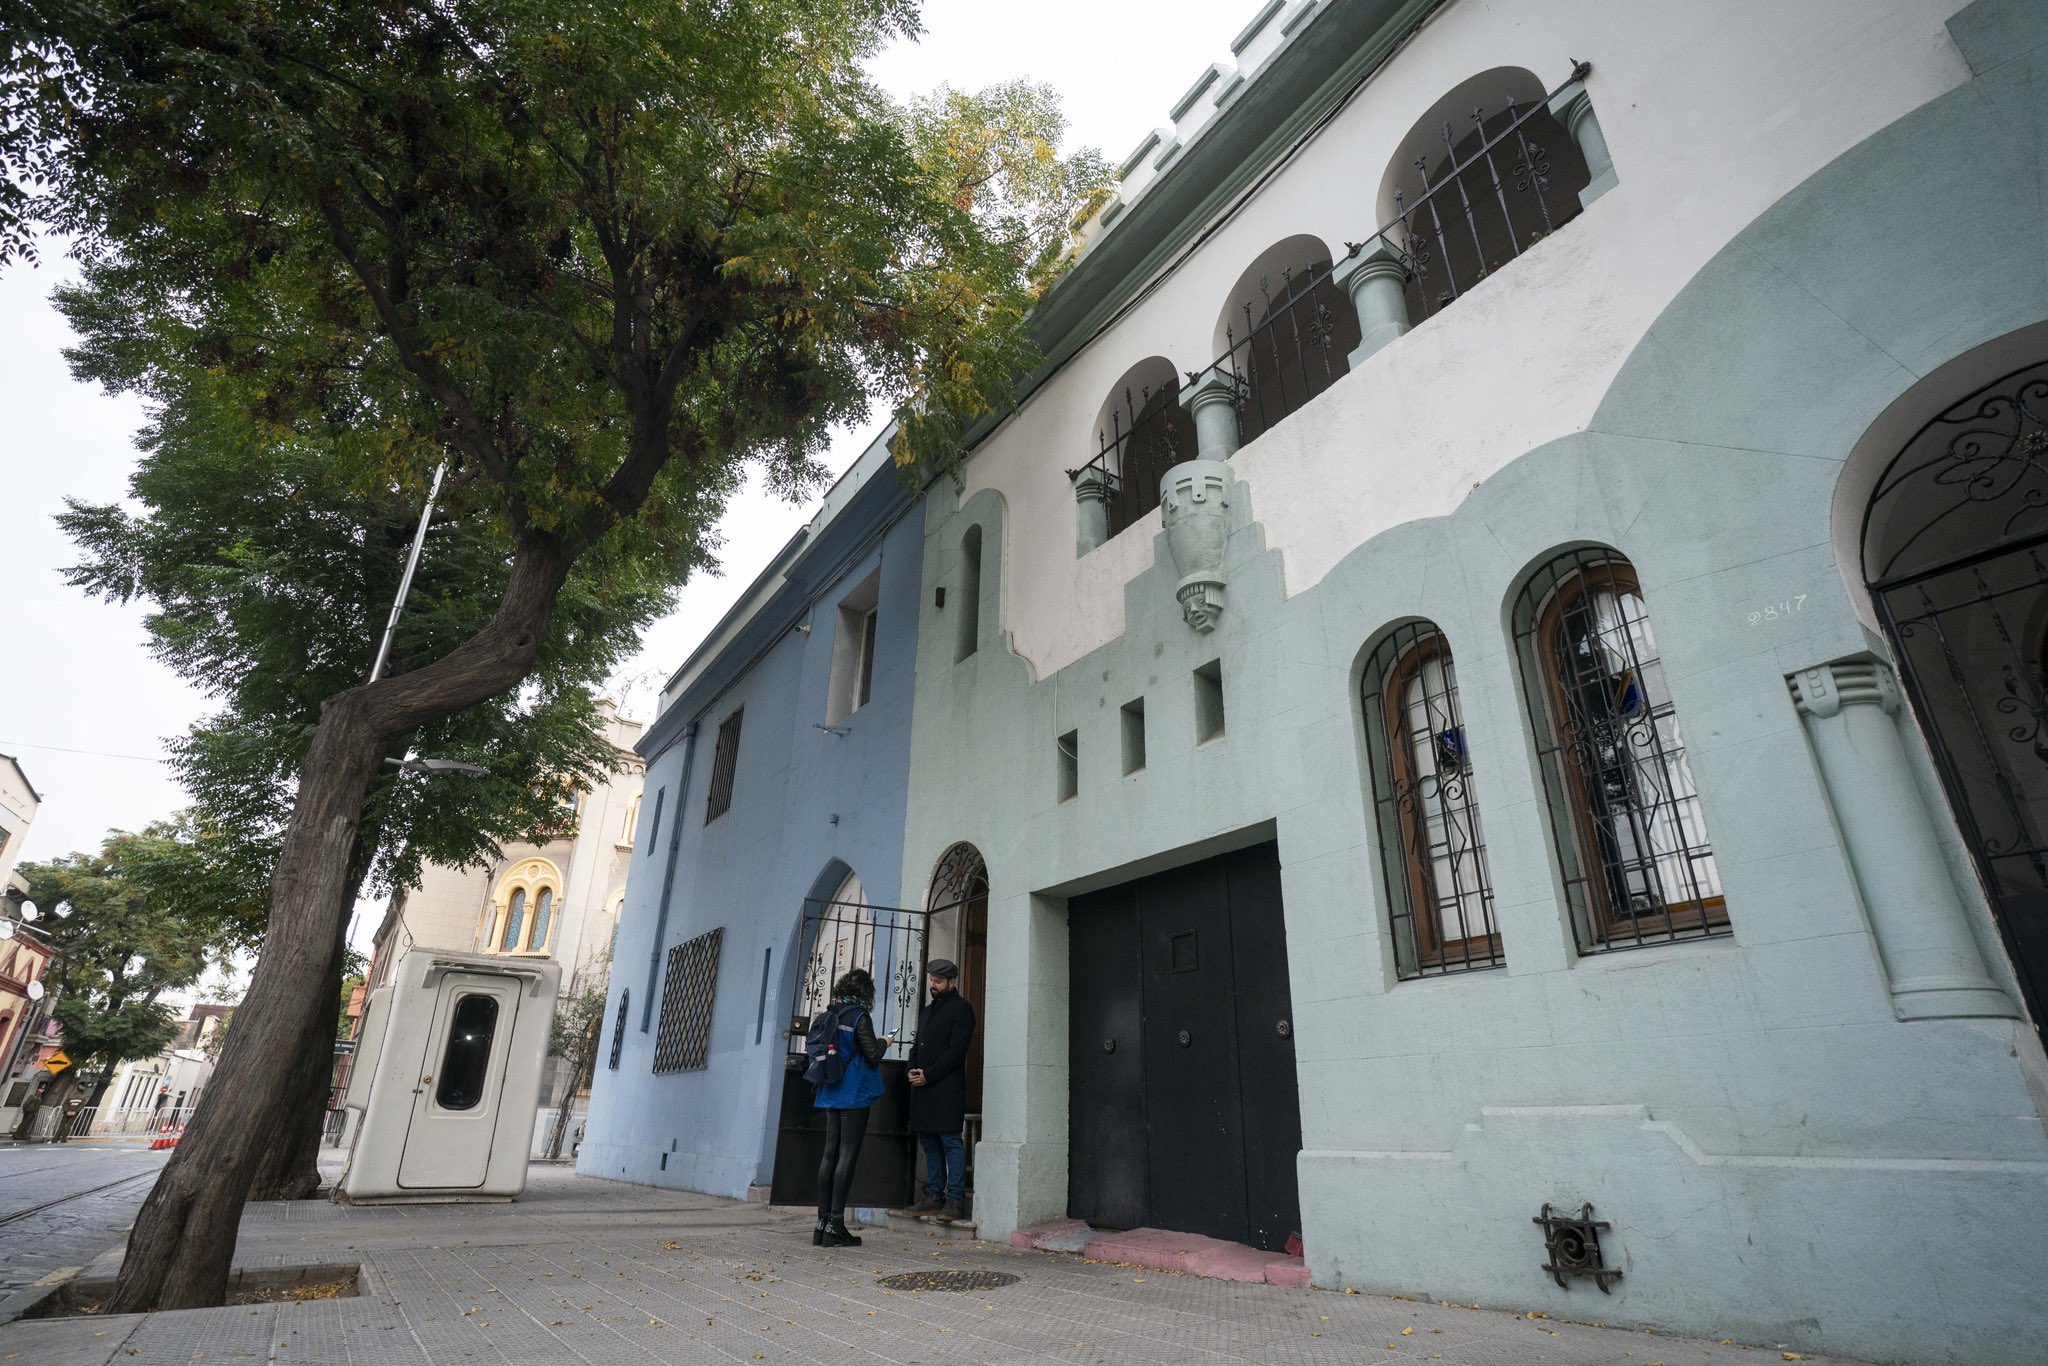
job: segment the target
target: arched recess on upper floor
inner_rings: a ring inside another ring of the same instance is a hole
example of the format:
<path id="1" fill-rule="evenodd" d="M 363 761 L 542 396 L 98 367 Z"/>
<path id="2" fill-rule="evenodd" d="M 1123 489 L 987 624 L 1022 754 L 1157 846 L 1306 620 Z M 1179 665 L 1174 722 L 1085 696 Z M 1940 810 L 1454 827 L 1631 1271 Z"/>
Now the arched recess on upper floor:
<path id="1" fill-rule="evenodd" d="M 1159 505 L 1160 478 L 1174 465 L 1195 458 L 1197 446 L 1192 418 L 1181 400 L 1182 378 L 1168 358 L 1152 355 L 1132 365 L 1113 385 L 1100 406 L 1094 424 L 1090 464 L 1107 479 L 1108 535 L 1113 536 Z"/>
<path id="2" fill-rule="evenodd" d="M 1222 299 L 1211 339 L 1212 366 L 1235 382 L 1238 392 L 1238 441 L 1248 443 L 1314 398 L 1347 372 L 1350 354 L 1360 343 L 1361 331 L 1353 302 L 1332 277 L 1333 251 L 1320 237 L 1299 233 L 1271 244 L 1246 267 Z"/>
<path id="3" fill-rule="evenodd" d="M 1572 136 L 1546 108 L 1546 88 L 1537 74 L 1520 67 L 1499 67 L 1470 76 L 1442 96 L 1417 119 L 1392 152 L 1379 186 L 1378 215 L 1384 237 L 1407 256 L 1408 319 L 1417 324 L 1446 306 L 1582 211 L 1579 194 L 1591 181 L 1584 155 Z"/>

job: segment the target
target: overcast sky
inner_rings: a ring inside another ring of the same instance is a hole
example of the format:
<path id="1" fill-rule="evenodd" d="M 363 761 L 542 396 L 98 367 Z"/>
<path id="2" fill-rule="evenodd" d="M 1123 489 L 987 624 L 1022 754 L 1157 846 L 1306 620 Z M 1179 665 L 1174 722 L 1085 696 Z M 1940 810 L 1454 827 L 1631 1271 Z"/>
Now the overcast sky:
<path id="1" fill-rule="evenodd" d="M 99 502 L 122 500 L 136 456 L 131 439 L 145 416 L 140 404 L 71 380 L 61 354 L 71 333 L 46 300 L 68 266 L 55 250 L 38 267 L 0 269 L 0 510 L 0 625 L 0 752 L 16 755 L 44 801 L 22 855 L 32 861 L 96 847 L 108 829 L 134 829 L 180 808 L 183 795 L 160 761 L 164 741 L 209 711 L 208 699 L 149 656 L 140 608 L 94 602 L 65 584 L 61 571 L 77 557 L 51 521 L 66 496 Z M 889 89 L 907 97 L 943 82 L 967 89 L 1026 75 L 1060 90 L 1071 121 L 1069 147 L 1094 146 L 1116 161 L 1139 142 L 1211 60 L 1229 60 L 1229 42 L 1258 6 L 1255 0 L 1042 0 L 1027 9 L 975 0 L 926 0 L 924 40 L 897 46 L 876 60 L 874 72 Z M 664 677 L 675 668 L 814 508 L 778 501 L 751 487 L 732 504 L 722 525 L 724 573 L 686 586 L 677 612 L 651 630 L 622 681 Z M 835 471 L 852 462 L 875 433 L 847 433 L 832 452 Z M 654 691 L 642 685 L 631 693 L 644 720 Z"/>

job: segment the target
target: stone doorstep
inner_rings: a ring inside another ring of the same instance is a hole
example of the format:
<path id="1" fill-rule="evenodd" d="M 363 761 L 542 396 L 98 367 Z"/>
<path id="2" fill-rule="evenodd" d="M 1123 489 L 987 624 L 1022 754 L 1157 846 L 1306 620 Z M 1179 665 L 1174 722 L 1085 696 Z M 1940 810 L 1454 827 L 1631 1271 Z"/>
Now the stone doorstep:
<path id="1" fill-rule="evenodd" d="M 1063 1220 L 1017 1230 L 1010 1236 L 1013 1246 L 1046 1251 L 1076 1253 L 1096 1261 L 1124 1263 L 1212 1279 L 1305 1288 L 1311 1283 L 1303 1258 L 1286 1256 L 1204 1236 L 1147 1228 L 1121 1232 L 1099 1231 L 1078 1220 Z"/>

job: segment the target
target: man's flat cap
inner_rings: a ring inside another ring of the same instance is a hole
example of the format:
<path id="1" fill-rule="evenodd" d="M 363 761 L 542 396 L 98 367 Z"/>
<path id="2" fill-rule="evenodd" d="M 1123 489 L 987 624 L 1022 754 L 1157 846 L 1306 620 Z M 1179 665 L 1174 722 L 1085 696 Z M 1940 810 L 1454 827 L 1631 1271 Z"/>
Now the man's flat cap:
<path id="1" fill-rule="evenodd" d="M 957 979 L 959 974 L 958 967 L 953 961 L 941 958 L 930 960 L 927 966 L 927 974 L 932 977 L 948 979 Z"/>

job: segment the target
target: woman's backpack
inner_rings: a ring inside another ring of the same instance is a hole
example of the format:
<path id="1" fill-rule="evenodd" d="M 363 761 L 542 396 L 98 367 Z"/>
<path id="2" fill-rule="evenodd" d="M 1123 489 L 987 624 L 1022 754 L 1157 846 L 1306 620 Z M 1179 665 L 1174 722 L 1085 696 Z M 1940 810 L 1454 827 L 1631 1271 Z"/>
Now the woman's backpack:
<path id="1" fill-rule="evenodd" d="M 842 1048 L 838 1039 L 842 1030 L 851 1030 L 864 1008 L 854 1001 L 834 1002 L 814 1017 L 806 1037 L 807 1066 L 804 1075 L 806 1081 L 819 1087 L 835 1085 L 843 1078 L 850 1059 L 852 1045 Z"/>

